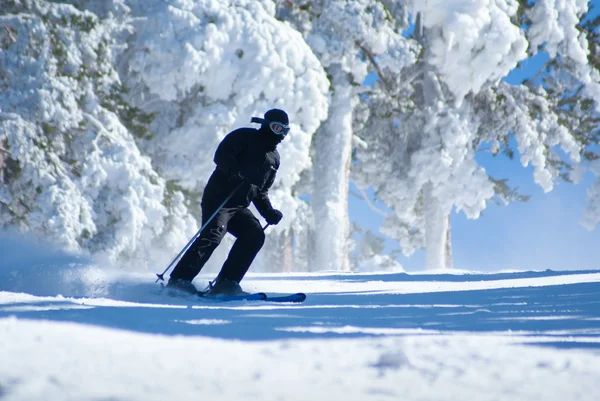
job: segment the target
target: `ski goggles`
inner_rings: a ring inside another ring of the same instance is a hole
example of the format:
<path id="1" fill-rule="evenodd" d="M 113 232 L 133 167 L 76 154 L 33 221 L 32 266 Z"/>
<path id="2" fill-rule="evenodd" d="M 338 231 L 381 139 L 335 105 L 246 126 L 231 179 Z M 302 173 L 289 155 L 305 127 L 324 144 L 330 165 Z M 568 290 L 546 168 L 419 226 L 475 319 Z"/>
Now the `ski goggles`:
<path id="1" fill-rule="evenodd" d="M 289 126 L 284 124 L 280 122 L 272 121 L 274 122 L 269 122 L 269 126 L 271 130 L 274 134 L 285 136 L 287 135 L 290 129 Z"/>

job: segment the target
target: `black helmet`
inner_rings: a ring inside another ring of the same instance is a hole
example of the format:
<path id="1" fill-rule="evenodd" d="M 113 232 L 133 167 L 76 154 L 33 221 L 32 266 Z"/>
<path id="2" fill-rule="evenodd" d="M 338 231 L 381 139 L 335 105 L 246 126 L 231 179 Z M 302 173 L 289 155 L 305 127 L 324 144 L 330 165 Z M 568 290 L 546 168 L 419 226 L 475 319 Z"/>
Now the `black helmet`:
<path id="1" fill-rule="evenodd" d="M 288 116 L 286 112 L 280 109 L 271 109 L 266 112 L 264 116 L 267 121 L 272 122 L 280 122 L 284 124 L 284 125 L 288 125 L 289 121 Z"/>
<path id="2" fill-rule="evenodd" d="M 262 128 L 266 129 L 268 127 L 270 131 L 277 135 L 285 136 L 289 131 L 289 121 L 288 116 L 286 112 L 280 109 L 269 109 L 265 114 L 263 119 L 255 117 L 252 117 L 251 122 L 256 123 L 260 123 Z"/>

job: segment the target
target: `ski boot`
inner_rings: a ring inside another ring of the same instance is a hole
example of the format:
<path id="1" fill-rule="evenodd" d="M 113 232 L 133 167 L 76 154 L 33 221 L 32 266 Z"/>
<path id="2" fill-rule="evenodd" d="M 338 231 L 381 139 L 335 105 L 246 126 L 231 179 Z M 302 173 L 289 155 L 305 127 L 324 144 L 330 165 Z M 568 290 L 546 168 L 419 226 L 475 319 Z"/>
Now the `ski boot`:
<path id="1" fill-rule="evenodd" d="M 182 279 L 176 279 L 170 278 L 166 288 L 171 291 L 188 294 L 193 295 L 199 295 L 200 293 L 191 281 Z"/>
<path id="2" fill-rule="evenodd" d="M 204 292 L 204 296 L 210 297 L 211 296 L 243 296 L 250 295 L 250 293 L 243 291 L 239 283 L 231 280 L 225 279 L 217 279 L 212 282 L 209 282 L 209 288 Z"/>

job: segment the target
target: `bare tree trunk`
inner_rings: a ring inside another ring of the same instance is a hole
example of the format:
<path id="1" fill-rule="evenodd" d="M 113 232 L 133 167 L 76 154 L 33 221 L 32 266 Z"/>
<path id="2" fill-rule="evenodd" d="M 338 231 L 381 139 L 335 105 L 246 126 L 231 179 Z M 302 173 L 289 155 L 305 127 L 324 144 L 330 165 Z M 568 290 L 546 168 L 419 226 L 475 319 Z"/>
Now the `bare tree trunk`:
<path id="1" fill-rule="evenodd" d="M 0 142 L 0 183 L 4 183 L 5 182 L 4 178 L 5 164 L 5 155 L 4 144 L 6 141 L 2 142 Z"/>

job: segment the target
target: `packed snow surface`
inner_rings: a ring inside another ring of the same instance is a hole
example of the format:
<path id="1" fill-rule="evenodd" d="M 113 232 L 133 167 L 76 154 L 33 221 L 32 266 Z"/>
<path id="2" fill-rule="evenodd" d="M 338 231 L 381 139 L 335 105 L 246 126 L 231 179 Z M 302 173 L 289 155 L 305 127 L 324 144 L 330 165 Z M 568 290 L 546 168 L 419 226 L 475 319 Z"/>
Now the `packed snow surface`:
<path id="1" fill-rule="evenodd" d="M 600 271 L 532 271 L 486 274 L 461 272 L 421 274 L 393 273 L 352 273 L 250 274 L 243 282 L 246 289 L 272 293 L 304 291 L 309 296 L 304 304 L 271 304 L 259 301 L 222 303 L 171 297 L 162 292 L 152 273 L 130 273 L 99 266 L 93 261 L 45 251 L 13 248 L 10 252 L 0 246 L 7 257 L 0 261 L 0 395 L 1 401 L 26 400 L 439 400 L 600 400 Z M 200 275 L 195 282 L 201 288 L 213 276 Z"/>

